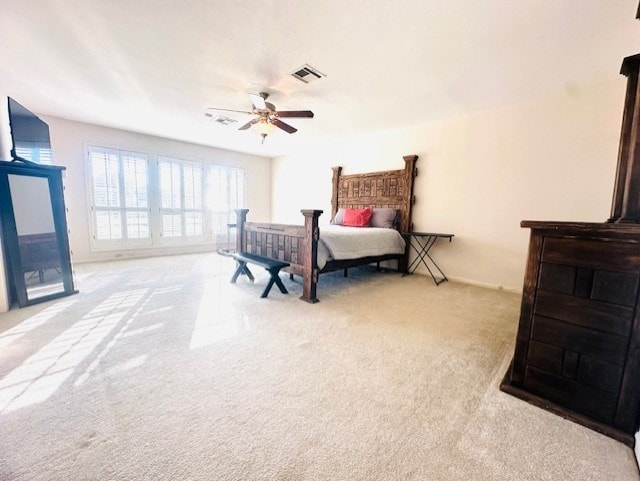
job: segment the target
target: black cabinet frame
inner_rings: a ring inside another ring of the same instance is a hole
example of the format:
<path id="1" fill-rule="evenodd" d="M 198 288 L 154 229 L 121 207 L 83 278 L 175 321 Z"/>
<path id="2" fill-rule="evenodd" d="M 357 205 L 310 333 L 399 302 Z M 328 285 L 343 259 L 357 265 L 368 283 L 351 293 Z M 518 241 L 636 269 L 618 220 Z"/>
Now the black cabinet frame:
<path id="1" fill-rule="evenodd" d="M 20 161 L 6 162 L 0 161 L 0 215 L 2 243 L 7 281 L 10 287 L 9 292 L 11 303 L 17 301 L 20 307 L 26 306 L 77 293 L 74 287 L 70 254 L 62 174 L 64 167 L 43 165 Z M 60 276 L 61 285 L 55 291 L 34 297 L 29 296 L 25 279 L 25 267 L 29 264 L 28 269 L 38 271 L 38 267 L 44 269 L 49 267 L 32 265 L 21 252 L 14 207 L 16 202 L 12 195 L 9 179 L 11 175 L 41 178 L 46 179 L 49 191 L 55 236 L 55 267 Z"/>

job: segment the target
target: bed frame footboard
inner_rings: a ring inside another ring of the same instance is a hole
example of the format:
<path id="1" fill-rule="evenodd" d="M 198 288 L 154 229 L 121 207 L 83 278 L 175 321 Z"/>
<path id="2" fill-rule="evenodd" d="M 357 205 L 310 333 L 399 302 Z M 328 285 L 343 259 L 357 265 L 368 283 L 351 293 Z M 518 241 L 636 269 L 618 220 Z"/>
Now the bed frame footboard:
<path id="1" fill-rule="evenodd" d="M 319 235 L 318 218 L 324 212 L 320 210 L 301 210 L 305 220 L 304 225 L 275 224 L 247 222 L 246 220 L 248 209 L 236 209 L 237 221 L 236 251 L 241 252 L 247 252 L 289 262 L 290 266 L 283 270 L 295 275 L 301 276 L 303 280 L 303 293 L 300 299 L 312 303 L 318 302 L 317 293 L 317 284 L 319 271 L 317 265 L 317 252 Z"/>

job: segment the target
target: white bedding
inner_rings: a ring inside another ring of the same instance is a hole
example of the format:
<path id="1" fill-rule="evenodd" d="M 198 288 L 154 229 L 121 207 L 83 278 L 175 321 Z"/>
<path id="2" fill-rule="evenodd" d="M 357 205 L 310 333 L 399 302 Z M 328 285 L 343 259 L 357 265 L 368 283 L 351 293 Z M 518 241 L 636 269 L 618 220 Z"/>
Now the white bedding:
<path id="1" fill-rule="evenodd" d="M 328 225 L 320 228 L 320 238 L 318 244 L 318 252 L 317 261 L 319 270 L 323 268 L 328 260 L 341 260 L 388 254 L 403 254 L 405 249 L 405 241 L 398 231 L 394 229 L 371 227 L 348 227 L 336 225 Z"/>

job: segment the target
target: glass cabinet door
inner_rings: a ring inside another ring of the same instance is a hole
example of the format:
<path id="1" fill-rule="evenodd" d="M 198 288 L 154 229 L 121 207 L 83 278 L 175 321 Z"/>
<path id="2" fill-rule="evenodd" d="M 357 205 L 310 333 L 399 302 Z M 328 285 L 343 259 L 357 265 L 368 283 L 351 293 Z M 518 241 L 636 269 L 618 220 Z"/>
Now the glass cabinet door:
<path id="1" fill-rule="evenodd" d="M 21 265 L 20 272 L 15 274 L 23 276 L 28 301 L 65 291 L 62 274 L 62 262 L 57 240 L 48 179 L 47 177 L 39 177 L 9 174 L 8 178 L 13 207 Z"/>
<path id="2" fill-rule="evenodd" d="M 0 219 L 2 223 L 2 240 L 12 300 L 17 300 L 20 307 L 75 293 L 72 275 L 62 183 L 61 168 L 25 165 L 0 161 Z"/>

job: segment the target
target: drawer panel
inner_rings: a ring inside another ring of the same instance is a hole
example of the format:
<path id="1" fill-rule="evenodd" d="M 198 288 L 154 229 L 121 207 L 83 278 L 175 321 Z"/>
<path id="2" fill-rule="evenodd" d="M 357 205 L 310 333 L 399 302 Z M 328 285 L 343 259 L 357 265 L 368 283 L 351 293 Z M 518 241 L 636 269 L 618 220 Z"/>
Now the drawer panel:
<path id="1" fill-rule="evenodd" d="M 543 343 L 533 340 L 529 342 L 526 364 L 534 366 L 548 372 L 560 375 L 563 371 L 564 351 L 566 351 L 562 348 Z"/>
<path id="2" fill-rule="evenodd" d="M 631 272 L 638 273 L 640 264 L 640 246 L 635 243 L 611 242 L 586 239 L 580 239 L 545 236 L 542 252 L 542 261 L 552 263 L 612 271 Z"/>
<path id="3" fill-rule="evenodd" d="M 526 364 L 545 372 L 551 374 L 575 381 L 581 384 L 612 393 L 617 394 L 620 388 L 623 371 L 622 367 L 567 349 L 542 343 L 537 341 L 530 340 Z"/>
<path id="4" fill-rule="evenodd" d="M 626 337 L 582 327 L 562 322 L 539 315 L 534 315 L 531 336 L 533 340 L 579 353 L 619 366 L 625 363 L 628 341 Z"/>
<path id="5" fill-rule="evenodd" d="M 611 423 L 614 419 L 617 402 L 617 395 L 582 384 L 572 380 L 545 372 L 532 366 L 527 366 L 524 383 L 525 387 L 535 394 L 558 404 L 607 423 Z"/>
<path id="6" fill-rule="evenodd" d="M 634 313 L 634 309 L 626 306 L 621 306 L 600 301 L 540 290 L 537 294 L 533 313 L 547 317 L 554 318 L 569 323 L 628 337 L 630 332 Z"/>
<path id="7" fill-rule="evenodd" d="M 583 354 L 580 358 L 577 379 L 580 383 L 608 391 L 617 395 L 619 391 L 621 383 L 623 371 L 622 367 L 607 363 L 590 357 Z"/>
<path id="8" fill-rule="evenodd" d="M 638 275 L 633 273 L 628 273 L 604 271 L 595 271 L 594 276 L 591 294 L 591 298 L 597 300 L 632 307 L 636 305 L 638 290 Z"/>

